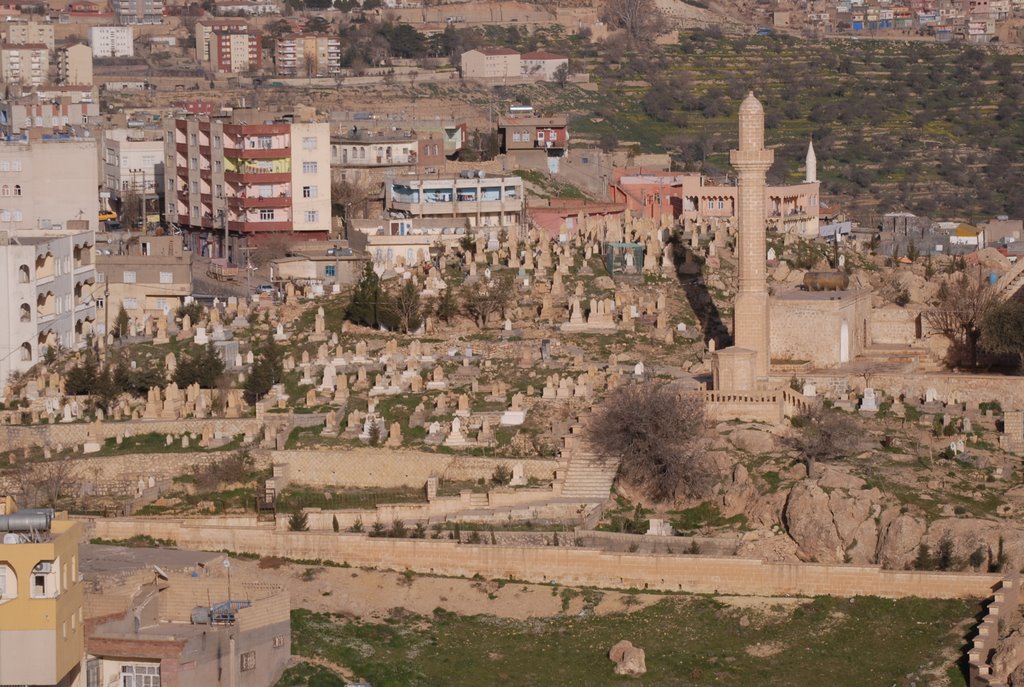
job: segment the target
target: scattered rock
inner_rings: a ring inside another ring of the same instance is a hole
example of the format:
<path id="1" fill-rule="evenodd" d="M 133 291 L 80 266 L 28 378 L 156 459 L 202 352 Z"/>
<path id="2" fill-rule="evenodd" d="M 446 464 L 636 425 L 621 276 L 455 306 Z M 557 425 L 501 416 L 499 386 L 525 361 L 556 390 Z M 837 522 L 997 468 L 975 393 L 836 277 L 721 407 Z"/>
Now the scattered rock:
<path id="1" fill-rule="evenodd" d="M 612 647 L 609 653 L 609 658 L 616 663 L 614 671 L 616 675 L 639 676 L 646 673 L 645 653 L 643 649 L 636 647 L 627 640 L 621 640 Z"/>

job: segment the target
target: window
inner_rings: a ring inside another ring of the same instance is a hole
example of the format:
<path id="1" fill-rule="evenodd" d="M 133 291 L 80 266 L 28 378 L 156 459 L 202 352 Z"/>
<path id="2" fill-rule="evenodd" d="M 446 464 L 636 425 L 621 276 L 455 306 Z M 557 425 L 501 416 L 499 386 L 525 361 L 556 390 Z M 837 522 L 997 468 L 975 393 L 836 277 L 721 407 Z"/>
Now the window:
<path id="1" fill-rule="evenodd" d="M 121 676 L 120 687 L 160 687 L 160 670 L 158 665 L 131 664 L 121 665 Z"/>
<path id="2" fill-rule="evenodd" d="M 100 669 L 100 659 L 89 659 L 87 662 L 87 680 L 86 687 L 102 687 Z"/>
<path id="3" fill-rule="evenodd" d="M 260 219 L 265 221 L 269 221 L 274 219 L 275 215 L 274 209 L 262 208 L 264 209 L 260 209 Z"/>
<path id="4" fill-rule="evenodd" d="M 221 184 L 216 184 L 215 187 L 215 194 L 217 198 L 223 198 L 223 185 Z"/>
<path id="5" fill-rule="evenodd" d="M 191 157 L 190 160 L 190 168 L 194 170 L 198 169 L 198 158 L 196 157 Z"/>
<path id="6" fill-rule="evenodd" d="M 7 585 L 7 572 L 8 568 L 4 565 L 0 565 L 0 599 L 8 598 Z M 14 587 L 12 578 L 12 588 Z"/>
<path id="7" fill-rule="evenodd" d="M 312 150 L 316 149 L 318 144 L 317 137 L 304 137 L 302 141 L 303 148 L 307 150 Z"/>
<path id="8" fill-rule="evenodd" d="M 0 160 L 0 171 L 5 172 L 10 170 L 10 160 Z"/>
<path id="9" fill-rule="evenodd" d="M 16 210 L 14 211 L 13 212 L 13 221 L 18 222 L 22 221 L 23 217 L 23 212 L 20 210 Z"/>
<path id="10" fill-rule="evenodd" d="M 154 157 L 150 155 L 142 156 L 142 166 L 148 168 L 154 167 L 155 163 Z"/>
<path id="11" fill-rule="evenodd" d="M 20 348 L 21 357 L 21 361 L 26 362 L 32 361 L 32 351 L 31 346 L 28 342 L 24 342 Z"/>
<path id="12" fill-rule="evenodd" d="M 314 198 L 318 197 L 318 186 L 303 186 L 302 190 L 302 194 L 303 198 Z"/>
<path id="13" fill-rule="evenodd" d="M 285 635 L 276 635 L 273 639 L 273 648 L 282 648 L 285 644 Z"/>
<path id="14" fill-rule="evenodd" d="M 11 171 L 18 172 L 22 171 L 22 162 L 19 160 L 12 160 L 11 163 Z"/>
<path id="15" fill-rule="evenodd" d="M 191 184 L 191 194 L 195 194 L 199 193 L 199 185 L 198 181 L 192 181 Z"/>
<path id="16" fill-rule="evenodd" d="M 10 188 L 8 184 L 0 185 L 0 196 L 6 197 L 10 196 Z"/>
<path id="17" fill-rule="evenodd" d="M 135 271 L 123 271 L 123 282 L 127 284 L 132 284 L 136 283 L 136 276 L 137 276 Z"/>
<path id="18" fill-rule="evenodd" d="M 137 301 L 135 298 L 122 298 L 122 306 L 127 310 L 135 310 L 138 308 Z"/>
<path id="19" fill-rule="evenodd" d="M 167 300 L 163 298 L 157 298 L 155 301 L 155 307 L 159 310 L 163 311 L 167 309 L 168 305 Z"/>
<path id="20" fill-rule="evenodd" d="M 194 146 L 198 144 L 197 134 L 193 133 L 191 134 L 190 135 L 190 145 Z"/>
<path id="21" fill-rule="evenodd" d="M 336 277 L 336 267 L 333 265 L 327 265 L 324 272 L 326 277 Z"/>
<path id="22" fill-rule="evenodd" d="M 27 264 L 22 264 L 18 269 L 18 283 L 25 284 L 29 283 L 30 279 L 30 270 Z"/>
<path id="23" fill-rule="evenodd" d="M 141 242 L 141 252 L 143 256 L 151 256 L 151 242 Z"/>
<path id="24" fill-rule="evenodd" d="M 256 669 L 256 651 L 248 651 L 240 654 L 240 670 L 244 672 Z"/>
<path id="25" fill-rule="evenodd" d="M 318 163 L 315 161 L 303 161 L 303 173 L 309 174 L 318 172 Z"/>
<path id="26" fill-rule="evenodd" d="M 319 212 L 314 210 L 307 210 L 304 215 L 305 219 L 305 222 L 310 223 L 318 222 L 319 218 Z"/>
<path id="27" fill-rule="evenodd" d="M 159 283 L 164 284 L 173 284 L 173 273 L 169 272 L 160 272 L 159 277 Z"/>
<path id="28" fill-rule="evenodd" d="M 724 209 L 724 200 L 719 200 L 718 204 L 718 208 L 720 209 Z"/>
<path id="29" fill-rule="evenodd" d="M 220 134 L 215 134 L 213 138 L 213 143 L 214 147 L 218 148 L 222 147 L 222 138 Z"/>
<path id="30" fill-rule="evenodd" d="M 127 180 L 122 180 L 122 191 L 128 191 L 129 189 L 129 181 Z"/>
<path id="31" fill-rule="evenodd" d="M 513 134 L 513 142 L 520 142 L 521 139 L 520 134 L 518 131 L 514 131 Z"/>
<path id="32" fill-rule="evenodd" d="M 220 160 L 215 160 L 214 163 L 214 169 L 217 173 L 222 171 L 222 161 Z"/>

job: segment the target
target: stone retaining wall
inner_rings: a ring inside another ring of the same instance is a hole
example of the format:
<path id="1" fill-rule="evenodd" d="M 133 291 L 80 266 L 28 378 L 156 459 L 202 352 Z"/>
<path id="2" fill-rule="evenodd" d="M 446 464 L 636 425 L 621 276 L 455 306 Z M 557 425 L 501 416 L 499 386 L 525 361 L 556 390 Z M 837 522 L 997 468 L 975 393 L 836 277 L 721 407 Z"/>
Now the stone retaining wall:
<path id="1" fill-rule="evenodd" d="M 46 446 L 52 448 L 59 446 L 70 447 L 79 446 L 85 443 L 90 432 L 96 439 L 101 441 L 122 435 L 127 437 L 153 433 L 180 435 L 187 433 L 201 435 L 206 431 L 227 436 L 246 434 L 257 435 L 263 423 L 255 418 L 219 419 L 145 420 L 92 423 L 60 423 L 40 425 L 0 425 L 0 452 Z"/>
<path id="2" fill-rule="evenodd" d="M 320 559 L 391 570 L 470 577 L 477 574 L 490 578 L 508 578 L 538 583 L 720 594 L 763 595 L 815 595 L 947 598 L 988 598 L 1001 579 L 999 575 L 976 573 L 952 573 L 884 570 L 875 566 L 769 563 L 757 560 L 686 555 L 658 555 L 602 552 L 583 548 L 473 545 L 431 540 L 380 539 L 345 533 L 277 532 L 272 529 L 190 525 L 186 522 L 163 519 L 88 519 L 89 535 L 121 540 L 141 533 L 176 541 L 180 547 L 243 552 L 299 559 Z"/>

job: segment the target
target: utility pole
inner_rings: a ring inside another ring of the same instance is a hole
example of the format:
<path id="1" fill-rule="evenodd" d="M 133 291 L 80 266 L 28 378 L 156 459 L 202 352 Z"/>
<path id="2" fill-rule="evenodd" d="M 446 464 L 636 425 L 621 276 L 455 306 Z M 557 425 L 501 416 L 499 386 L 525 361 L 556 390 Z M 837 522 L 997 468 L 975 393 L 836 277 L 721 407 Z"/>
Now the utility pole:
<path id="1" fill-rule="evenodd" d="M 250 247 L 248 244 L 248 237 L 244 237 L 245 245 L 239 249 L 243 253 L 244 259 L 244 267 L 246 274 L 246 299 L 251 295 L 251 276 L 254 268 L 251 265 L 251 253 L 259 249 L 256 247 Z"/>

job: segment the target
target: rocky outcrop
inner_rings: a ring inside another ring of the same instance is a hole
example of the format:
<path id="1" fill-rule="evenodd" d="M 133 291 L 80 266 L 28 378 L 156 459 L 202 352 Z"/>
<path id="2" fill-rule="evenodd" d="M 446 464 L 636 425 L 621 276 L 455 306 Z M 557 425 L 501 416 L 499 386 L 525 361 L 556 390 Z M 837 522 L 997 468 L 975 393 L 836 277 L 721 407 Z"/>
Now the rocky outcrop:
<path id="1" fill-rule="evenodd" d="M 627 640 L 621 640 L 612 647 L 609 653 L 609 658 L 616 663 L 614 670 L 615 674 L 627 676 L 639 676 L 646 673 L 645 653 L 643 649 L 636 647 Z"/>
<path id="2" fill-rule="evenodd" d="M 1024 682 L 1021 681 L 1022 665 L 1024 661 L 1024 635 L 1019 631 L 1015 631 L 1000 642 L 997 650 L 991 661 L 994 678 L 1019 687 L 1024 686 Z"/>
<path id="3" fill-rule="evenodd" d="M 794 486 L 787 500 L 784 512 L 784 521 L 789 535 L 799 547 L 799 554 L 802 560 L 820 562 L 841 562 L 843 558 L 843 546 L 833 520 L 832 512 L 829 505 L 830 497 L 815 482 L 803 482 Z"/>
<path id="4" fill-rule="evenodd" d="M 844 560 L 851 563 L 865 564 L 874 562 L 877 545 L 878 533 L 874 518 L 881 511 L 878 503 L 881 499 L 881 494 L 877 489 L 845 492 L 841 490 L 834 490 L 829 495 L 829 507 L 832 513 L 832 518 L 844 552 Z"/>
<path id="5" fill-rule="evenodd" d="M 882 512 L 879 519 L 878 540 L 875 559 L 883 567 L 893 569 L 903 569 L 909 566 L 916 556 L 919 546 L 926 530 L 925 523 L 920 519 L 903 512 L 899 507 L 891 507 Z"/>
<path id="6" fill-rule="evenodd" d="M 975 518 L 944 518 L 932 522 L 922 540 L 933 552 L 937 551 L 945 539 L 952 544 L 952 554 L 955 561 L 961 563 L 969 561 L 973 554 L 980 559 L 981 567 L 987 568 L 989 564 L 997 564 L 1000 553 L 1000 539 L 1002 542 L 1003 570 L 1020 570 L 1024 563 L 1024 528 L 1009 525 L 1006 521 L 991 520 Z"/>

